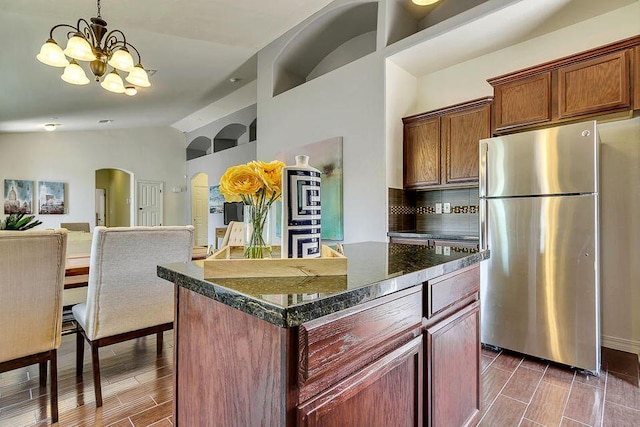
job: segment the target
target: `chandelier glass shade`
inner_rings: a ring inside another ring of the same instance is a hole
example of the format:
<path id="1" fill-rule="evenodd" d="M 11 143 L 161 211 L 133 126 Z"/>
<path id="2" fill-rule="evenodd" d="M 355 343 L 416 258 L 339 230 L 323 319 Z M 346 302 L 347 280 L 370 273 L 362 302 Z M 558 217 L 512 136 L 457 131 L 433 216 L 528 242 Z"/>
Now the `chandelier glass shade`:
<path id="1" fill-rule="evenodd" d="M 100 16 L 100 0 L 97 0 L 98 16 L 90 19 L 91 23 L 82 18 L 78 20 L 76 26 L 65 24 L 55 25 L 50 31 L 49 39 L 43 44 L 36 58 L 44 64 L 55 67 L 64 67 L 64 71 L 61 77 L 65 82 L 76 85 L 86 85 L 90 81 L 78 61 L 84 61 L 89 62 L 89 67 L 96 81 L 100 83 L 102 87 L 111 92 L 122 93 L 132 96 L 138 92 L 137 87 L 147 87 L 151 85 L 146 71 L 142 65 L 139 51 L 127 41 L 123 31 L 116 30 L 107 31 L 107 23 Z M 53 32 L 58 29 L 66 29 L 67 44 L 63 50 L 53 37 Z M 122 79 L 118 71 L 129 74 L 124 78 L 132 85 L 127 86 L 128 92 L 125 92 L 125 87 Z M 131 54 L 130 51 L 136 52 L 137 62 Z M 112 70 L 107 73 L 109 66 Z"/>

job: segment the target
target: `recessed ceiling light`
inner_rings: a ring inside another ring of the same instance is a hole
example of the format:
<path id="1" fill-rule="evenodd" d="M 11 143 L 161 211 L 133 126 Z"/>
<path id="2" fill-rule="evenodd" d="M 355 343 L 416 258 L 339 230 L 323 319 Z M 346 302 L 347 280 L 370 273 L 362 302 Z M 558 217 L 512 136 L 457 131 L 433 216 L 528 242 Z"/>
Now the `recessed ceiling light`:
<path id="1" fill-rule="evenodd" d="M 237 77 L 233 77 L 228 80 L 232 83 L 235 83 L 241 80 L 242 79 Z"/>
<path id="2" fill-rule="evenodd" d="M 58 125 L 51 123 L 49 123 L 44 125 L 44 129 L 47 131 L 55 131 L 57 126 Z"/>
<path id="3" fill-rule="evenodd" d="M 412 0 L 414 4 L 422 6 L 430 5 L 435 3 L 439 1 L 440 0 Z"/>
<path id="4" fill-rule="evenodd" d="M 99 120 L 98 123 L 103 124 L 109 124 L 113 122 L 113 120 L 111 119 L 101 119 L 103 120 Z"/>

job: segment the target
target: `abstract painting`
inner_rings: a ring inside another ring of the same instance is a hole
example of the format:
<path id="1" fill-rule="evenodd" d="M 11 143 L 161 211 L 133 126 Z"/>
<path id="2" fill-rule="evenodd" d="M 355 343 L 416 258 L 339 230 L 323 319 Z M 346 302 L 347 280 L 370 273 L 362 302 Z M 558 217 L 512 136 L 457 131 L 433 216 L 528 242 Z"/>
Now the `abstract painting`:
<path id="1" fill-rule="evenodd" d="M 309 155 L 309 164 L 321 171 L 321 237 L 325 240 L 343 240 L 344 236 L 343 227 L 343 144 L 342 137 L 335 137 L 277 153 L 277 158 L 289 165 L 295 165 L 295 155 Z M 277 210 L 276 234 L 281 237 L 281 205 L 279 202 Z"/>
<path id="2" fill-rule="evenodd" d="M 14 180 L 4 179 L 4 214 L 21 213 L 30 214 L 34 211 L 32 209 L 33 197 L 33 181 L 19 180 Z"/>
<path id="3" fill-rule="evenodd" d="M 223 204 L 225 200 L 224 196 L 220 192 L 219 185 L 215 186 L 209 186 L 209 213 L 223 213 Z"/>
<path id="4" fill-rule="evenodd" d="M 39 214 L 65 214 L 65 184 L 61 182 L 38 181 L 38 200 Z"/>

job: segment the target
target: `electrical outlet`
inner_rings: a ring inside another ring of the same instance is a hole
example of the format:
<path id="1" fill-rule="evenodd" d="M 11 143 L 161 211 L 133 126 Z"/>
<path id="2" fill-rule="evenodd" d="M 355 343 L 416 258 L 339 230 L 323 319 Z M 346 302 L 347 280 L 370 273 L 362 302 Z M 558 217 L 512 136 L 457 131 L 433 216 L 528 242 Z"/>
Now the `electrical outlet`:
<path id="1" fill-rule="evenodd" d="M 435 249 L 436 254 L 442 254 L 442 246 L 438 245 L 437 246 L 436 244 Z"/>
<path id="2" fill-rule="evenodd" d="M 442 203 L 436 203 L 435 206 L 435 213 L 438 214 L 442 214 Z"/>
<path id="3" fill-rule="evenodd" d="M 443 204 L 443 213 L 447 214 L 451 212 L 451 206 L 449 202 Z"/>
<path id="4" fill-rule="evenodd" d="M 450 249 L 452 249 L 448 246 L 444 246 L 443 249 L 443 254 L 447 256 L 449 256 L 451 253 Z"/>

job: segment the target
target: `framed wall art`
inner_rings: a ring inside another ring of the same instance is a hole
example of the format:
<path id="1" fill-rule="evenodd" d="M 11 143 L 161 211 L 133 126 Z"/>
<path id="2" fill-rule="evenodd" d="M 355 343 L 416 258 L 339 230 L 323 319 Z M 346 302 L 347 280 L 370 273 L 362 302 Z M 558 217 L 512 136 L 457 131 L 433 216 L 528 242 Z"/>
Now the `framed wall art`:
<path id="1" fill-rule="evenodd" d="M 31 214 L 33 213 L 32 205 L 33 203 L 33 181 L 5 179 L 4 182 L 4 214 L 20 213 Z"/>
<path id="2" fill-rule="evenodd" d="M 65 214 L 65 184 L 61 182 L 39 181 L 38 184 L 38 214 Z"/>

